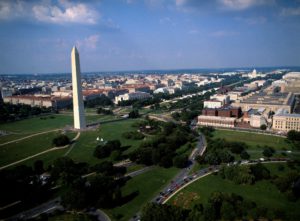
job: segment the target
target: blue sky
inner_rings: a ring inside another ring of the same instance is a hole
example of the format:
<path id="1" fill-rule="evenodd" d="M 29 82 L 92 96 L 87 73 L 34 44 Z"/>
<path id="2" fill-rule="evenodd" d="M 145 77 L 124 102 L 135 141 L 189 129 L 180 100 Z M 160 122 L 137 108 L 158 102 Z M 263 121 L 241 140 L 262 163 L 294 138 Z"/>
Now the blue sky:
<path id="1" fill-rule="evenodd" d="M 81 59 L 81 68 L 83 72 L 96 71 L 198 68 L 242 67 L 283 66 L 300 66 L 300 0 L 128 0 L 94 0 L 88 1 L 54 0 L 0 0 L 0 74 L 21 73 L 41 73 L 70 72 L 70 54 L 73 44 L 78 47 Z"/>

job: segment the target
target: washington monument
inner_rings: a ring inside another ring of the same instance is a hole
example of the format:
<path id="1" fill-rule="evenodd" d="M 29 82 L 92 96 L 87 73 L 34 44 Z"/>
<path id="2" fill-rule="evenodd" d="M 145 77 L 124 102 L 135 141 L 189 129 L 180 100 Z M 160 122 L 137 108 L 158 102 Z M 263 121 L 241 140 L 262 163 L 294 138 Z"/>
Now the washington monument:
<path id="1" fill-rule="evenodd" d="M 74 124 L 74 129 L 84 129 L 86 128 L 86 124 L 84 110 L 83 101 L 82 90 L 81 81 L 80 64 L 79 55 L 76 47 L 74 46 L 71 53 L 71 57 L 72 75 L 73 98 L 73 104 Z"/>

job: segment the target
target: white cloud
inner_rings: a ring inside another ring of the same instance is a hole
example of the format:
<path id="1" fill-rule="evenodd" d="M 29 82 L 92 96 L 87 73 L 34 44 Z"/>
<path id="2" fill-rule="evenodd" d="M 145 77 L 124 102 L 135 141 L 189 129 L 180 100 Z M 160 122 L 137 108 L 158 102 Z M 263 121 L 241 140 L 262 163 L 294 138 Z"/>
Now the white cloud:
<path id="1" fill-rule="evenodd" d="M 99 43 L 99 37 L 101 37 L 97 34 L 93 35 L 92 35 L 82 40 L 78 40 L 76 43 L 76 46 L 78 46 L 78 48 L 96 49 L 97 47 L 98 41 Z"/>
<path id="2" fill-rule="evenodd" d="M 187 0 L 175 0 L 176 7 L 177 6 L 181 6 L 185 4 L 186 4 Z"/>
<path id="3" fill-rule="evenodd" d="M 283 16 L 300 16 L 300 7 L 296 8 L 286 8 L 282 9 L 281 14 Z"/>
<path id="4" fill-rule="evenodd" d="M 199 32 L 199 30 L 197 29 L 191 29 L 193 30 L 189 30 L 188 34 L 194 35 L 192 34 L 198 34 Z"/>
<path id="5" fill-rule="evenodd" d="M 262 5 L 267 4 L 273 4 L 274 2 L 274 0 L 219 0 L 219 1 L 222 5 L 224 7 L 228 9 L 235 10 L 244 10 L 254 6 Z"/>
<path id="6" fill-rule="evenodd" d="M 267 22 L 267 18 L 263 16 L 260 16 L 256 17 L 236 17 L 235 20 L 244 22 L 250 25 L 252 25 L 263 24 Z"/>
<path id="7" fill-rule="evenodd" d="M 56 1 L 52 0 L 37 1 L 15 0 L 0 0 L 0 20 L 8 20 L 18 18 L 32 19 L 37 20 L 42 22 L 62 24 L 67 23 L 93 24 L 97 23 L 99 17 L 99 13 L 95 10 L 91 8 L 88 4 L 82 3 L 75 3 L 68 0 L 60 0 Z"/>
<path id="8" fill-rule="evenodd" d="M 9 3 L 7 2 L 0 2 L 0 18 L 3 19 L 7 18 L 11 12 L 11 8 Z"/>
<path id="9" fill-rule="evenodd" d="M 165 18 L 161 18 L 159 21 L 160 24 L 164 25 L 165 24 L 169 25 L 176 26 L 176 23 L 169 17 L 163 17 Z"/>
<path id="10" fill-rule="evenodd" d="M 145 4 L 149 6 L 149 7 L 156 8 L 160 8 L 164 7 L 165 0 L 145 0 Z"/>
<path id="11" fill-rule="evenodd" d="M 134 0 L 126 0 L 127 5 L 128 4 L 132 4 Z"/>
<path id="12" fill-rule="evenodd" d="M 213 32 L 212 31 L 211 36 L 216 37 L 226 37 L 235 36 L 239 34 L 238 32 L 232 31 L 227 31 L 221 30 L 219 31 Z"/>
<path id="13" fill-rule="evenodd" d="M 52 23 L 75 23 L 90 24 L 94 24 L 96 23 L 99 16 L 97 12 L 94 10 L 88 7 L 86 4 L 80 3 L 75 4 L 65 0 L 58 2 L 58 5 L 46 4 L 41 4 L 33 6 L 32 10 L 36 19 L 40 21 Z"/>
<path id="14" fill-rule="evenodd" d="M 0 1 L 0 19 L 3 20 L 7 20 L 13 18 L 22 16 L 24 13 L 24 6 L 25 6 L 24 2 L 20 1 L 15 2 L 6 0 L 7 1 L 4 0 Z"/>

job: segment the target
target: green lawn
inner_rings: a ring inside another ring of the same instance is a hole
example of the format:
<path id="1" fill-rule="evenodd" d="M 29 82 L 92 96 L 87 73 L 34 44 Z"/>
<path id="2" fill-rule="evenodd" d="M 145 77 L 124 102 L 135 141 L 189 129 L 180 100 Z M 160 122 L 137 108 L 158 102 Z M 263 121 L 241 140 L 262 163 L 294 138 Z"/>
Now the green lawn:
<path id="1" fill-rule="evenodd" d="M 85 214 L 75 213 L 63 213 L 65 214 L 55 215 L 51 217 L 51 215 L 48 220 L 51 221 L 90 221 L 95 220 L 89 217 L 89 216 Z"/>
<path id="2" fill-rule="evenodd" d="M 78 162 L 86 162 L 90 164 L 95 164 L 104 161 L 93 157 L 93 152 L 97 144 L 96 138 L 100 137 L 107 141 L 108 140 L 119 139 L 123 146 L 132 146 L 125 152 L 129 152 L 137 148 L 141 140 L 131 140 L 123 138 L 122 134 L 126 131 L 132 131 L 137 129 L 132 127 L 133 123 L 140 119 L 129 119 L 127 120 L 103 124 L 97 129 L 93 131 L 89 131 L 81 132 L 81 136 L 68 156 Z M 0 147 L 0 167 L 8 164 L 38 153 L 51 147 L 53 138 L 57 135 L 58 131 L 45 134 L 39 135 L 17 142 L 5 145 Z M 69 120 L 73 120 L 68 116 L 56 115 L 54 119 L 49 118 L 42 120 L 38 118 L 33 118 L 31 119 L 0 125 L 7 130 L 21 131 L 22 128 L 28 133 L 38 132 L 36 127 L 35 129 L 33 125 L 37 125 L 41 122 L 46 125 L 39 125 L 39 130 L 53 129 L 63 125 Z M 58 157 L 63 156 L 66 150 L 60 150 L 58 151 L 50 152 L 32 159 L 24 162 L 24 164 L 31 165 L 35 160 L 40 159 L 45 160 L 45 166 Z M 75 135 L 75 133 L 70 133 L 69 131 L 68 136 L 72 139 Z M 30 121 L 30 127 L 25 125 Z"/>
<path id="3" fill-rule="evenodd" d="M 9 142 L 13 140 L 19 139 L 29 135 L 29 133 L 27 134 L 9 134 L 4 136 L 0 136 L 0 144 L 5 144 L 3 143 Z"/>
<path id="4" fill-rule="evenodd" d="M 175 176 L 179 169 L 175 168 L 166 169 L 164 168 L 156 167 L 156 168 L 135 177 L 128 181 L 122 189 L 122 195 L 125 196 L 137 191 L 140 193 L 137 196 L 127 203 L 119 207 L 107 211 L 112 220 L 116 220 L 116 216 L 122 216 L 121 220 L 128 220 L 142 208 L 145 204 L 153 199 L 157 193 L 159 193 L 163 187 L 169 183 L 171 179 Z"/>
<path id="5" fill-rule="evenodd" d="M 134 164 L 128 167 L 127 168 L 127 173 L 130 173 L 141 169 L 145 167 L 145 165 L 138 164 Z"/>
<path id="6" fill-rule="evenodd" d="M 47 169 L 48 166 L 52 164 L 54 160 L 60 157 L 63 157 L 64 155 L 68 150 L 68 148 L 64 148 L 66 149 L 58 149 L 44 154 L 33 158 L 23 162 L 21 163 L 28 166 L 33 166 L 34 162 L 37 160 L 42 160 L 44 164 L 44 168 Z"/>
<path id="7" fill-rule="evenodd" d="M 94 131 L 90 131 L 82 132 L 80 137 L 75 146 L 68 156 L 72 158 L 73 160 L 78 161 L 82 161 L 87 162 L 90 164 L 94 164 L 100 162 L 102 162 L 93 156 L 93 152 L 99 141 L 96 141 L 97 137 L 105 139 L 104 141 L 110 140 L 119 139 L 123 147 L 124 146 L 132 146 L 125 152 L 127 153 L 137 148 L 141 141 L 142 140 L 135 140 L 127 139 L 123 138 L 122 134 L 127 131 L 137 130 L 131 126 L 135 122 L 140 120 L 138 119 L 128 119 L 128 120 L 113 122 L 100 125 L 98 129 Z"/>
<path id="8" fill-rule="evenodd" d="M 72 114 L 55 114 L 42 117 L 47 119 L 41 119 L 40 116 L 22 120 L 4 124 L 0 124 L 0 130 L 9 131 L 7 132 L 18 133 L 14 134 L 0 137 L 0 143 L 3 143 L 9 141 L 14 138 L 14 139 L 22 137 L 29 134 L 37 133 L 50 130 L 58 129 L 62 128 L 66 126 L 73 126 L 73 118 Z M 94 115 L 90 116 L 86 116 L 87 123 L 119 119 L 119 117 L 111 115 Z"/>
<path id="9" fill-rule="evenodd" d="M 174 196 L 168 203 L 183 206 L 183 205 L 189 208 L 197 202 L 201 203 L 206 204 L 209 197 L 212 192 L 217 191 L 238 194 L 242 196 L 246 199 L 256 202 L 259 208 L 261 206 L 274 209 L 282 209 L 287 212 L 285 213 L 289 216 L 294 220 L 299 220 L 300 217 L 299 202 L 292 203 L 288 201 L 285 195 L 279 192 L 276 186 L 265 180 L 257 182 L 253 185 L 236 185 L 231 181 L 221 178 L 217 175 L 210 175 L 193 183 L 183 190 Z M 270 168 L 271 173 L 279 175 L 291 169 L 289 169 L 286 165 L 284 171 L 279 172 L 277 168 L 279 164 L 269 164 L 265 166 Z M 189 196 L 190 196 L 195 197 L 193 202 Z"/>
<path id="10" fill-rule="evenodd" d="M 3 166 L 8 164 L 25 158 L 51 148 L 52 146 L 52 142 L 53 138 L 57 136 L 58 132 L 52 132 L 45 134 L 36 136 L 17 142 L 5 145 L 0 147 L 0 166 Z"/>
<path id="11" fill-rule="evenodd" d="M 31 134 L 50 130 L 62 128 L 67 125 L 72 125 L 73 123 L 73 118 L 72 116 L 62 115 L 57 114 L 55 115 L 43 116 L 47 118 L 45 119 L 40 119 L 40 117 L 36 117 L 28 119 L 26 119 L 14 122 L 2 124 L 0 124 L 0 130 L 3 130 L 11 132 L 26 134 Z M 52 116 L 53 118 L 50 117 Z"/>
<path id="12" fill-rule="evenodd" d="M 282 148 L 290 149 L 292 148 L 290 144 L 286 142 L 285 143 L 285 138 L 280 137 L 276 136 L 258 134 L 254 133 L 228 130 L 220 130 L 216 129 L 214 133 L 213 132 L 214 138 L 223 138 L 227 140 L 228 141 L 235 141 L 244 142 L 249 145 L 250 149 L 254 148 L 255 149 L 257 145 L 263 146 L 266 145 L 270 146 L 276 149 L 284 149 Z"/>

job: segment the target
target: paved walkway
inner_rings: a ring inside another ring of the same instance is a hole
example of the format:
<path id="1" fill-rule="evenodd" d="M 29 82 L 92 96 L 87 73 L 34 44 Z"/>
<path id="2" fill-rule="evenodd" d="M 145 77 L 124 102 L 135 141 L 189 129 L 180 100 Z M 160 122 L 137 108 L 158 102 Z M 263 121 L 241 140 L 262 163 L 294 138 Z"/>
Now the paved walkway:
<path id="1" fill-rule="evenodd" d="M 66 156 L 73 150 L 73 149 L 76 143 L 75 142 L 80 136 L 80 132 L 78 132 L 75 138 L 74 137 L 72 141 L 73 143 L 72 142 L 71 146 L 68 151 L 63 155 Z"/>
<path id="2" fill-rule="evenodd" d="M 56 129 L 54 130 L 46 131 L 34 134 L 21 138 L 17 139 L 4 143 L 0 144 L 0 146 L 2 146 L 12 143 L 20 141 L 26 139 L 36 136 L 52 132 L 59 131 L 62 129 Z"/>
<path id="3" fill-rule="evenodd" d="M 0 170 L 3 170 L 4 169 L 15 165 L 28 160 L 33 158 L 44 154 L 52 151 L 59 150 L 69 147 L 70 146 L 69 144 L 61 147 L 54 147 L 44 151 L 38 153 L 25 158 L 18 161 L 16 161 L 14 162 L 1 167 L 0 166 Z M 80 135 L 80 132 L 78 132 L 76 136 L 72 141 L 73 142 L 74 142 L 78 139 Z M 74 143 L 72 145 L 71 143 L 71 148 L 76 144 Z"/>

